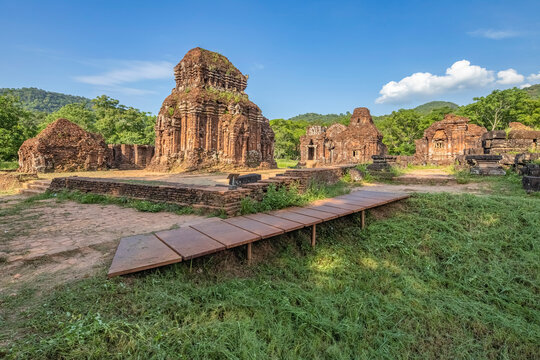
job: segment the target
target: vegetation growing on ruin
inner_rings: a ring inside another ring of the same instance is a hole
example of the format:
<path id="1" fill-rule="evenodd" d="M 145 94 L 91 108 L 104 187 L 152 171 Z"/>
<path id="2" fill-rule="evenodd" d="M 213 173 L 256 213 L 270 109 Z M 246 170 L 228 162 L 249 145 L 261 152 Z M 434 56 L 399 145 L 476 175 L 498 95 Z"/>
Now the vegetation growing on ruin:
<path id="1" fill-rule="evenodd" d="M 247 94 L 241 94 L 237 92 L 219 89 L 209 86 L 205 88 L 206 93 L 211 97 L 220 100 L 224 103 L 233 103 L 248 102 L 249 98 Z"/>
<path id="2" fill-rule="evenodd" d="M 341 181 L 331 185 L 312 182 L 304 192 L 299 192 L 297 188 L 293 185 L 289 187 L 277 187 L 273 184 L 270 185 L 262 200 L 263 201 L 256 201 L 248 197 L 244 198 L 241 203 L 241 214 L 255 213 L 281 209 L 293 206 L 303 206 L 313 201 L 345 194 L 350 192 L 350 188 L 345 181 Z"/>
<path id="3" fill-rule="evenodd" d="M 134 275 L 107 280 L 104 269 L 96 276 L 58 287 L 49 293 L 38 293 L 32 285 L 13 295 L 7 294 L 1 298 L 0 357 L 11 358 L 191 358 L 434 358 L 533 358 L 537 357 L 540 334 L 537 299 L 539 265 L 540 201 L 526 197 L 491 195 L 486 196 L 439 194 L 419 194 L 392 208 L 368 212 L 366 230 L 360 230 L 358 215 L 318 225 L 318 245 L 312 249 L 309 245 L 309 231 L 303 230 L 253 244 L 255 265 L 244 265 L 244 248 Z"/>

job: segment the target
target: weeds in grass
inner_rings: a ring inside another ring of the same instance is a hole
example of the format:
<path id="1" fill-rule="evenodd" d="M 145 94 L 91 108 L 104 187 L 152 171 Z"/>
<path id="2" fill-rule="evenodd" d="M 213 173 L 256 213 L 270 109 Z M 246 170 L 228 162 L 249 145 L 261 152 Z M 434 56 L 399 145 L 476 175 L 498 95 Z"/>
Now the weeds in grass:
<path id="1" fill-rule="evenodd" d="M 342 195 L 351 191 L 348 186 L 344 181 L 340 181 L 331 185 L 312 182 L 303 193 L 299 192 L 297 186 L 292 185 L 288 187 L 285 186 L 277 187 L 273 184 L 268 187 L 267 191 L 260 202 L 248 197 L 244 198 L 241 202 L 240 213 L 245 214 L 275 210 L 293 206 L 302 206 L 316 200 Z"/>
<path id="2" fill-rule="evenodd" d="M 255 255 L 265 245 L 265 260 L 251 266 L 249 272 L 240 277 L 227 271 L 217 255 L 193 261 L 190 266 L 183 263 L 127 277 L 105 280 L 104 274 L 61 286 L 37 299 L 32 289 L 1 298 L 0 357 L 41 359 L 50 358 L 340 358 L 436 358 L 443 359 L 466 358 L 537 358 L 540 333 L 538 301 L 539 275 L 540 202 L 533 198 L 439 194 L 422 194 L 411 197 L 403 211 L 377 221 L 368 213 L 366 230 L 360 230 L 356 216 L 318 225 L 318 246 L 311 250 L 308 231 L 299 231 L 253 245 Z M 229 268 L 242 265 L 228 264 Z"/>
<path id="3" fill-rule="evenodd" d="M 365 183 L 380 182 L 385 183 L 390 182 L 392 178 L 402 175 L 404 172 L 402 169 L 396 166 L 391 166 L 388 171 L 383 174 L 385 175 L 379 174 L 374 174 L 370 172 L 368 168 L 369 164 L 359 164 L 356 168 L 361 171 L 364 175 L 363 182 Z"/>

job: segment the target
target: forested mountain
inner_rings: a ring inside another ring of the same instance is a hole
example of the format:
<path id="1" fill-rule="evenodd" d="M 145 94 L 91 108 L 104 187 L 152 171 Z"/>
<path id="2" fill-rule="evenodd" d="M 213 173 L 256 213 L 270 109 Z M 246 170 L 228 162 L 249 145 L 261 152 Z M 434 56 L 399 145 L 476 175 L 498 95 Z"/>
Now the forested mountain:
<path id="1" fill-rule="evenodd" d="M 316 113 L 309 113 L 301 114 L 290 118 L 287 120 L 296 121 L 304 121 L 316 123 L 325 124 L 340 122 L 341 123 L 345 122 L 349 122 L 351 115 L 350 111 L 343 114 L 328 114 L 324 115 Z"/>
<path id="2" fill-rule="evenodd" d="M 19 99 L 21 104 L 26 110 L 50 113 L 54 112 L 66 105 L 76 103 L 89 103 L 90 99 L 83 97 L 48 91 L 36 88 L 20 88 L 16 89 L 8 88 L 0 88 L 0 96 L 8 93 Z"/>
<path id="3" fill-rule="evenodd" d="M 540 84 L 536 84 L 529 87 L 524 88 L 523 90 L 527 92 L 531 98 L 536 99 L 540 98 Z"/>
<path id="4" fill-rule="evenodd" d="M 441 109 L 447 107 L 451 109 L 458 109 L 459 107 L 458 105 L 452 102 L 442 101 L 432 101 L 418 106 L 413 109 L 413 110 L 422 115 L 426 115 L 433 111 L 434 110 Z"/>
<path id="5" fill-rule="evenodd" d="M 348 110 L 345 114 L 327 114 L 309 113 L 301 114 L 290 118 L 287 120 L 296 121 L 306 121 L 312 123 L 325 124 L 325 125 L 339 122 L 347 125 L 350 120 L 351 114 Z M 458 105 L 452 102 L 442 101 L 432 101 L 427 103 L 420 105 L 413 109 L 421 115 L 427 115 L 432 111 L 441 109 L 447 107 L 451 109 L 459 109 Z M 372 116 L 375 122 L 390 115 L 383 115 L 381 116 Z"/>

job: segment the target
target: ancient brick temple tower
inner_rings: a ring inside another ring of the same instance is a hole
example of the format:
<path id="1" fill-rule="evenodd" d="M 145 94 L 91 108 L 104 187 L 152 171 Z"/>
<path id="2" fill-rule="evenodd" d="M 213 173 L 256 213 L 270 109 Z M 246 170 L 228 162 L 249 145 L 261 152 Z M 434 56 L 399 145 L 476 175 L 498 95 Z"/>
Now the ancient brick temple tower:
<path id="1" fill-rule="evenodd" d="M 188 170 L 225 165 L 247 167 L 275 167 L 274 154 L 274 134 L 267 119 L 263 116 L 259 107 L 249 100 L 244 91 L 247 85 L 247 76 L 243 74 L 223 55 L 200 48 L 194 48 L 188 52 L 174 69 L 176 86 L 164 101 L 156 120 L 155 156 L 150 167 L 157 169 L 167 169 L 176 168 Z"/>
<path id="2" fill-rule="evenodd" d="M 387 154 L 387 148 L 382 142 L 382 135 L 375 125 L 368 109 L 364 107 L 359 107 L 354 110 L 348 127 L 338 123 L 332 125 L 328 128 L 316 125 L 308 127 L 305 135 L 300 138 L 301 163 L 306 164 L 310 162 L 314 162 L 318 165 L 345 164 L 354 163 L 366 163 L 371 161 L 371 155 L 383 155 Z"/>
<path id="3" fill-rule="evenodd" d="M 433 164 L 446 165 L 454 163 L 457 156 L 465 154 L 467 150 L 481 147 L 481 136 L 488 131 L 483 127 L 469 123 L 470 119 L 452 114 L 446 114 L 443 120 L 434 123 L 424 131 L 424 135 L 422 139 L 415 140 L 416 150 L 414 157 L 416 163 L 421 164 Z"/>

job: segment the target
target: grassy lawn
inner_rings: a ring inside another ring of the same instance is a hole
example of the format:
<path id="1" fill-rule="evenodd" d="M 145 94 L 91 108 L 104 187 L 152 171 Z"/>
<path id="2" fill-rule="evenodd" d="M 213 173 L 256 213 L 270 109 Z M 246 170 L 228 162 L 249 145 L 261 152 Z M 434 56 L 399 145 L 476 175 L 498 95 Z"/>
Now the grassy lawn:
<path id="1" fill-rule="evenodd" d="M 0 170 L 16 170 L 18 167 L 18 162 L 16 161 L 0 161 Z"/>
<path id="2" fill-rule="evenodd" d="M 277 164 L 278 168 L 287 168 L 294 167 L 298 164 L 298 160 L 283 159 L 276 159 Z"/>
<path id="3" fill-rule="evenodd" d="M 136 275 L 106 280 L 105 269 L 97 276 L 59 287 L 46 294 L 38 294 L 31 286 L 15 295 L 0 298 L 0 358 L 126 358 L 247 359 L 400 358 L 521 358 L 536 358 L 540 349 L 540 308 L 539 303 L 540 275 L 540 199 L 513 193 L 509 196 L 430 194 L 416 195 L 400 205 L 369 213 L 367 229 L 360 231 L 357 216 L 318 225 L 318 246 L 314 249 L 309 248 L 309 232 L 304 230 L 254 244 L 255 265 L 247 266 L 243 263 L 243 248 Z"/>

